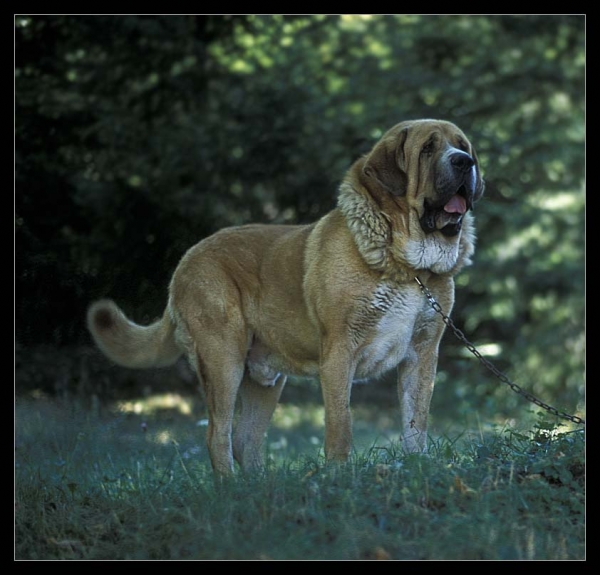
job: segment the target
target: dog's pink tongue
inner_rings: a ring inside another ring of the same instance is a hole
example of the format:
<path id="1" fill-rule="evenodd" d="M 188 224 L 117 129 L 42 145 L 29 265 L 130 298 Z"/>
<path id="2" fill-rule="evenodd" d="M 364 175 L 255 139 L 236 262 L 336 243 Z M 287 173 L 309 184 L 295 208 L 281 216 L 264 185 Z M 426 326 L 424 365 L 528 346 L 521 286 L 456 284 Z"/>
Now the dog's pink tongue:
<path id="1" fill-rule="evenodd" d="M 467 210 L 466 202 L 465 198 L 458 194 L 455 194 L 444 207 L 444 211 L 448 213 L 454 213 L 465 214 Z"/>

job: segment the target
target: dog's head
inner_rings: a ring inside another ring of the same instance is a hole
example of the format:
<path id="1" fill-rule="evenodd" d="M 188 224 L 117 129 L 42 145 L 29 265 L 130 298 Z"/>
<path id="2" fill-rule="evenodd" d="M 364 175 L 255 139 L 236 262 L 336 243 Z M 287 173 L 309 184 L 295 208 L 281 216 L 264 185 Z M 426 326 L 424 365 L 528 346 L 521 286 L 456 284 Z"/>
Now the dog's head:
<path id="1" fill-rule="evenodd" d="M 432 120 L 419 120 L 399 123 L 386 133 L 366 158 L 363 165 L 363 170 L 369 190 L 381 192 L 405 199 L 409 207 L 417 211 L 421 228 L 426 234 L 438 232 L 448 237 L 456 236 L 460 232 L 465 215 L 482 196 L 484 186 L 475 149 L 461 130 L 451 122 Z"/>
<path id="2" fill-rule="evenodd" d="M 468 263 L 474 248 L 474 233 L 470 211 L 483 194 L 484 186 L 475 149 L 462 131 L 450 122 L 434 120 L 417 120 L 400 123 L 385 133 L 369 154 L 358 160 L 349 171 L 340 189 L 339 204 L 361 253 L 369 265 L 382 269 L 390 264 L 390 258 L 414 270 L 426 269 L 438 273 L 452 274 Z"/>

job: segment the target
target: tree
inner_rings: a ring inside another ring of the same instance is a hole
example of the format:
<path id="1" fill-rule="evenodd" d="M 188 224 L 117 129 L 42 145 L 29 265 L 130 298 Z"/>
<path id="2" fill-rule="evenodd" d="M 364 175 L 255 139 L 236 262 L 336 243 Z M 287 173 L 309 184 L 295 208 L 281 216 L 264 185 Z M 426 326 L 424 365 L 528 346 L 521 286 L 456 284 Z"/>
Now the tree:
<path id="1" fill-rule="evenodd" d="M 585 18 L 579 16 L 346 16 L 193 17 L 189 16 L 17 16 L 16 21 L 16 239 L 17 341 L 26 346 L 49 341 L 56 345 L 85 341 L 82 320 L 87 303 L 98 296 L 111 295 L 140 321 L 158 315 L 164 306 L 168 279 L 185 249 L 220 227 L 252 221 L 310 222 L 334 207 L 336 188 L 347 167 L 397 121 L 418 117 L 440 117 L 456 122 L 474 140 L 487 183 L 486 196 L 476 209 L 480 240 L 475 265 L 459 277 L 458 300 L 452 317 L 476 340 L 498 351 L 502 369 L 512 364 L 516 373 L 534 381 L 534 392 L 552 391 L 564 403 L 581 396 L 584 351 L 584 114 Z M 479 378 L 447 335 L 439 380 L 460 380 L 451 392 L 485 400 L 494 394 L 490 385 L 474 386 L 475 393 L 465 391 Z"/>

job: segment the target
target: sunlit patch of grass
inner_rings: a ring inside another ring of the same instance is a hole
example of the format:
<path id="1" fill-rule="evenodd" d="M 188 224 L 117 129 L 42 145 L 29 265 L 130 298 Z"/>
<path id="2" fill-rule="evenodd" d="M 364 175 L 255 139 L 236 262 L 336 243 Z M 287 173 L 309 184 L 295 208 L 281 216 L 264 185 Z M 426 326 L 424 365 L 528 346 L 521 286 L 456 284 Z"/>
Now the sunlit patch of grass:
<path id="1" fill-rule="evenodd" d="M 160 410 L 175 410 L 184 415 L 191 415 L 192 411 L 192 399 L 188 397 L 184 397 L 178 394 L 172 393 L 150 395 L 145 398 L 137 398 L 134 400 L 127 400 L 116 402 L 117 409 L 125 413 L 130 413 L 152 415 Z"/>
<path id="2" fill-rule="evenodd" d="M 324 421 L 324 406 L 314 405 L 279 404 L 276 409 L 273 418 L 273 425 L 278 428 L 289 429 L 306 424 L 316 426 L 314 427 L 322 426 Z"/>

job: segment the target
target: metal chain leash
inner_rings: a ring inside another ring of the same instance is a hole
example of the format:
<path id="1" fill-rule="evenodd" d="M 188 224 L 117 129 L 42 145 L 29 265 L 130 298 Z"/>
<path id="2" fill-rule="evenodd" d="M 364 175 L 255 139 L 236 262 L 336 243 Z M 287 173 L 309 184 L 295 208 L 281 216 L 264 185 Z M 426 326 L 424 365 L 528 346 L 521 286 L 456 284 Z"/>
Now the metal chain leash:
<path id="1" fill-rule="evenodd" d="M 585 425 L 585 420 L 577 416 L 565 413 L 542 401 L 513 382 L 503 373 L 499 370 L 477 350 L 473 343 L 468 340 L 464 334 L 454 323 L 451 318 L 444 313 L 442 308 L 425 285 L 421 281 L 417 276 L 415 280 L 432 307 L 442 318 L 445 324 L 451 329 L 454 334 L 477 359 L 503 383 L 509 386 L 512 390 L 526 399 L 551 413 L 556 416 L 570 421 L 576 424 Z"/>

